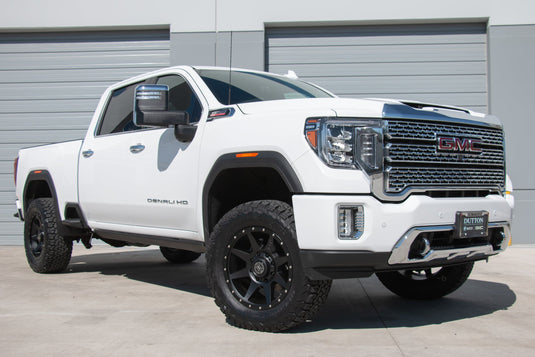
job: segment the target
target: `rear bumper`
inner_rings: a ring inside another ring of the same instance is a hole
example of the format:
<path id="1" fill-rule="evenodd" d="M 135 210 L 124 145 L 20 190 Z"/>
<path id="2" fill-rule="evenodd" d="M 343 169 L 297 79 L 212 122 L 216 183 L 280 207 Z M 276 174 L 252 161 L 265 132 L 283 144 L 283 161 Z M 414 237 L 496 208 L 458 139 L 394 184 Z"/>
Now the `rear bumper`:
<path id="1" fill-rule="evenodd" d="M 16 203 L 17 213 L 16 212 L 15 217 L 19 218 L 22 221 L 24 221 L 24 219 L 22 207 L 21 202 L 17 199 L 15 203 Z"/>

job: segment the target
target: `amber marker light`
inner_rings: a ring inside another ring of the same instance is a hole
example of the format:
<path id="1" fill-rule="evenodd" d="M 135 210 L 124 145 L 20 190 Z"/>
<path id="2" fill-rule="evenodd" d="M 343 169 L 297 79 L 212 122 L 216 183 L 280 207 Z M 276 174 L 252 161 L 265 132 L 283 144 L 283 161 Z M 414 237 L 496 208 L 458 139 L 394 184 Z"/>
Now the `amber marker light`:
<path id="1" fill-rule="evenodd" d="M 317 150 L 318 146 L 318 132 L 320 119 L 307 119 L 306 123 L 305 124 L 305 134 L 308 142 L 314 150 Z"/>
<path id="2" fill-rule="evenodd" d="M 257 152 L 251 152 L 247 153 L 242 153 L 236 154 L 236 158 L 245 158 L 256 157 L 260 154 Z"/>

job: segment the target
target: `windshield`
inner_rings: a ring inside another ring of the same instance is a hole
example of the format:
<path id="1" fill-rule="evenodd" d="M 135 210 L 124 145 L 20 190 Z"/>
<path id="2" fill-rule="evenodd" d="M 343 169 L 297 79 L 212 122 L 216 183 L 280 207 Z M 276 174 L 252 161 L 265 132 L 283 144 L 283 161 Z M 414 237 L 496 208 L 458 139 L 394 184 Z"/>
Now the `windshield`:
<path id="1" fill-rule="evenodd" d="M 235 70 L 230 71 L 209 69 L 202 69 L 197 71 L 206 84 L 220 103 L 229 105 L 251 102 L 289 99 L 312 98 L 330 98 L 332 95 L 310 84 L 299 80 L 263 73 L 250 72 Z"/>

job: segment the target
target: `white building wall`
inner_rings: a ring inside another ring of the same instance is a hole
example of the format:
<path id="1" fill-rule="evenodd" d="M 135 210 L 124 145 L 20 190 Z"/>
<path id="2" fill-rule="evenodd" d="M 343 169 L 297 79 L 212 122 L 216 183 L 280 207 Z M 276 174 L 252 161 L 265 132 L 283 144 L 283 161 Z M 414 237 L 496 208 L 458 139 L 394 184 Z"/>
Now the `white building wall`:
<path id="1" fill-rule="evenodd" d="M 248 0 L 96 0 L 89 1 L 83 0 L 3 0 L 0 15 L 0 30 L 48 28 L 64 28 L 116 27 L 170 25 L 172 32 L 237 31 L 256 31 L 263 30 L 265 25 L 272 26 L 282 23 L 286 26 L 290 24 L 300 25 L 338 22 L 348 24 L 367 22 L 374 23 L 393 23 L 398 22 L 411 23 L 435 21 L 444 22 L 488 19 L 491 26 L 498 25 L 535 24 L 535 1 L 527 0 L 403 0 L 381 0 L 369 1 L 341 0 L 321 1 L 299 0 L 272 0 L 268 1 Z"/>
<path id="2" fill-rule="evenodd" d="M 529 214 L 535 209 L 535 184 L 531 178 L 535 175 L 529 150 L 525 150 L 525 144 L 530 141 L 532 117 L 531 98 L 535 97 L 531 59 L 534 50 L 535 0 L 377 0 L 373 1 L 345 0 L 316 1 L 306 0 L 151 0 L 0 0 L 0 34 L 27 32 L 31 35 L 36 32 L 105 30 L 156 29 L 170 30 L 170 64 L 229 65 L 232 42 L 232 66 L 265 70 L 265 29 L 311 26 L 343 26 L 451 23 L 487 23 L 487 69 L 490 112 L 499 116 L 506 126 L 508 170 L 516 186 L 517 208 L 514 229 L 514 241 L 518 243 L 535 243 L 532 233 L 534 226 Z M 0 160 L 7 162 L 0 170 L 6 185 L 11 185 L 8 163 L 16 151 L 14 144 L 0 142 Z M 12 192 L 0 191 L 0 217 L 10 217 Z M 0 71 L 7 72 L 0 62 Z M 2 150 L 2 145 L 10 148 Z"/>

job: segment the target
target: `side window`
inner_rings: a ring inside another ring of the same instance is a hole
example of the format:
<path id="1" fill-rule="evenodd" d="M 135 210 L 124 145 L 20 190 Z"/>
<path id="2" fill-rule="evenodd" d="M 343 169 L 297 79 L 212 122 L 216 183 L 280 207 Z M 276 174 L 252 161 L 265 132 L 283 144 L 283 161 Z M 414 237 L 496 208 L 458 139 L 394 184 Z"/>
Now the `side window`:
<path id="1" fill-rule="evenodd" d="M 97 135 L 103 135 L 142 129 L 142 128 L 135 125 L 133 121 L 133 111 L 135 88 L 139 85 L 145 82 L 139 82 L 113 91 L 98 131 Z"/>
<path id="2" fill-rule="evenodd" d="M 197 97 L 189 85 L 184 78 L 178 75 L 169 75 L 165 76 L 159 77 L 156 84 L 165 85 L 169 86 L 169 111 L 184 111 L 188 112 L 191 124 L 199 121 L 201 116 L 202 108 Z"/>

